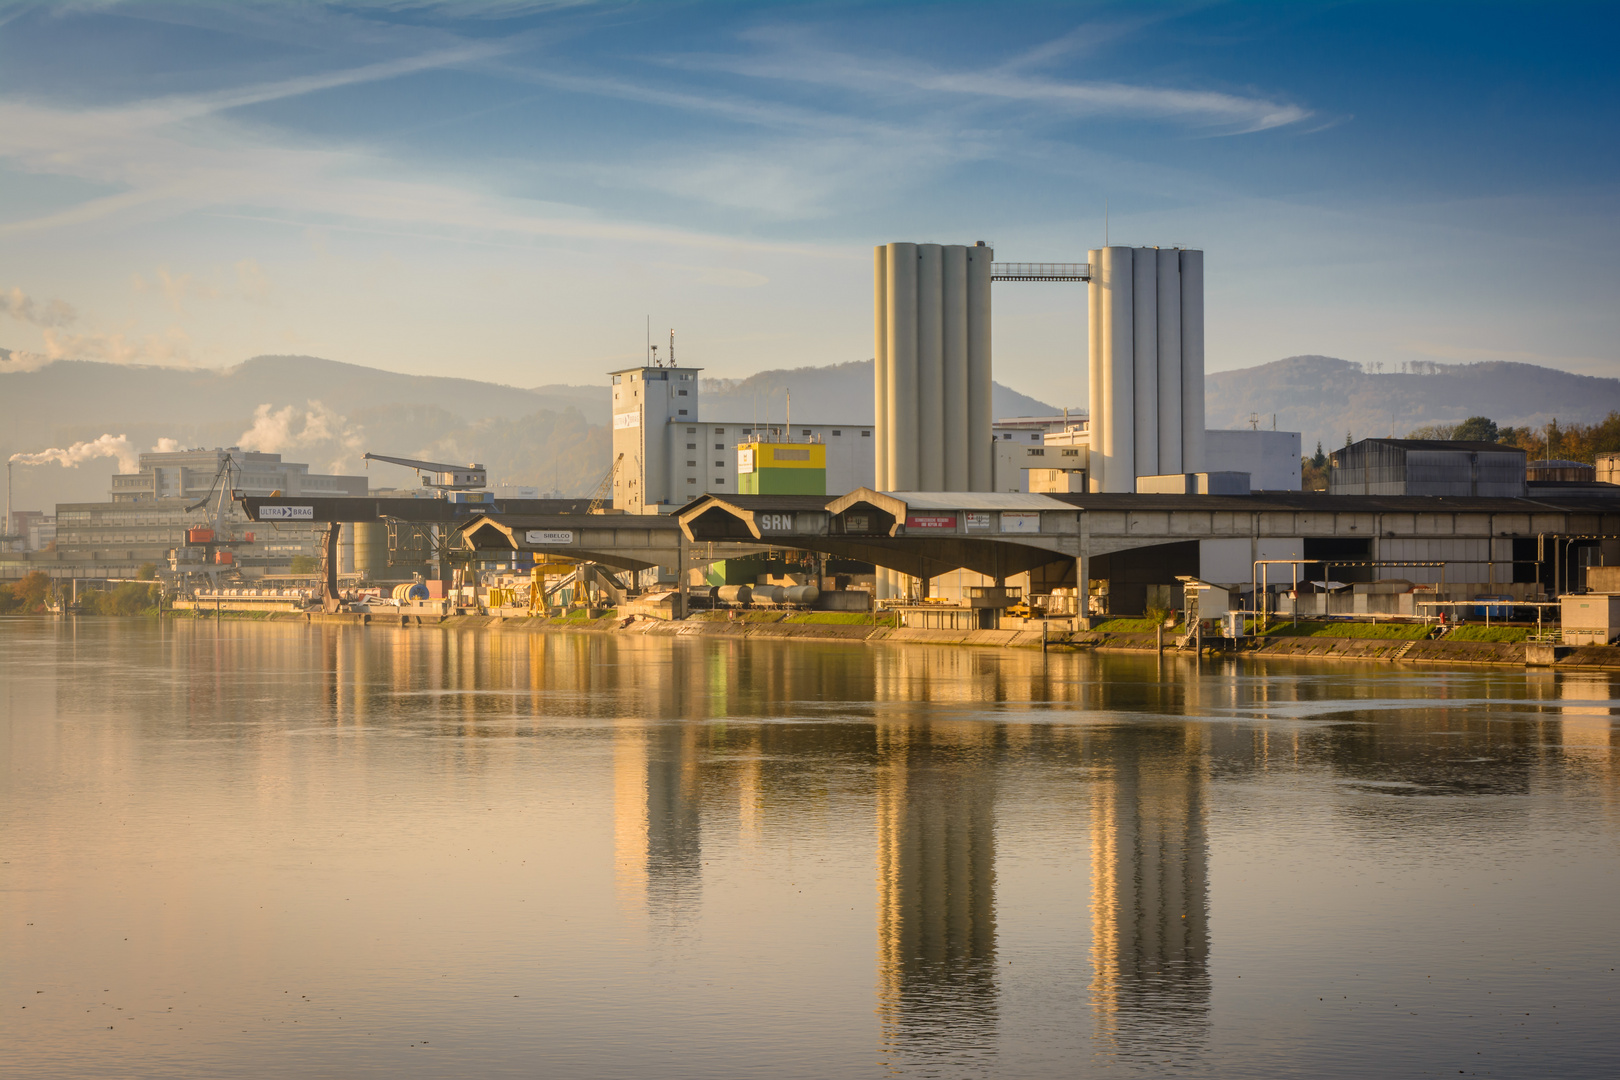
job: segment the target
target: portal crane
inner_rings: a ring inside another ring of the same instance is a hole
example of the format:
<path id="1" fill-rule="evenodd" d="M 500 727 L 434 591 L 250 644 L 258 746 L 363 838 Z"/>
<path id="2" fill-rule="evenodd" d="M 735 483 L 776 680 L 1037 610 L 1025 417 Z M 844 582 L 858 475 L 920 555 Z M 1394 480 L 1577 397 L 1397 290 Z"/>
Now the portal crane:
<path id="1" fill-rule="evenodd" d="M 484 465 L 479 464 L 459 465 L 426 461 L 369 453 L 363 455 L 364 461 L 377 460 L 413 468 L 421 475 L 423 485 L 441 492 L 448 491 L 477 490 L 487 487 L 487 473 Z"/>

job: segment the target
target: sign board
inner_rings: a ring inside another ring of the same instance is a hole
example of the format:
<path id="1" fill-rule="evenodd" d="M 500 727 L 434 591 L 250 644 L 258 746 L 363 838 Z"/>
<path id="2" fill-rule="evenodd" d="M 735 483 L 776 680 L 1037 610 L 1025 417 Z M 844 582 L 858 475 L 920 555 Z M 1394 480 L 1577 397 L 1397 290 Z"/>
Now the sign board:
<path id="1" fill-rule="evenodd" d="M 844 519 L 845 532 L 858 534 L 870 532 L 871 528 L 871 519 L 869 514 L 845 514 Z"/>
<path id="2" fill-rule="evenodd" d="M 756 523 L 761 532 L 794 532 L 794 515 L 790 512 L 773 512 L 756 514 Z"/>
<path id="3" fill-rule="evenodd" d="M 965 526 L 968 531 L 989 531 L 992 526 L 991 514 L 987 512 L 967 512 L 965 516 Z"/>
<path id="4" fill-rule="evenodd" d="M 574 540 L 574 534 L 572 530 L 527 530 L 524 534 L 525 542 L 532 545 L 555 545 L 572 544 Z"/>
<path id="5" fill-rule="evenodd" d="M 314 521 L 314 507 L 309 506 L 264 505 L 259 508 L 258 519 L 265 521 Z"/>
<path id="6" fill-rule="evenodd" d="M 625 429 L 638 428 L 640 424 L 640 417 L 639 410 L 625 413 L 615 414 L 613 420 L 614 429 Z"/>
<path id="7" fill-rule="evenodd" d="M 957 522 L 956 514 L 918 514 L 906 516 L 906 528 L 933 529 L 946 529 L 955 530 Z"/>
<path id="8" fill-rule="evenodd" d="M 1005 533 L 1040 533 L 1041 516 L 1038 512 L 1002 512 L 1000 516 L 1000 532 Z"/>
<path id="9" fill-rule="evenodd" d="M 753 447 L 743 447 L 738 450 L 738 474 L 749 474 L 755 472 L 755 451 Z"/>

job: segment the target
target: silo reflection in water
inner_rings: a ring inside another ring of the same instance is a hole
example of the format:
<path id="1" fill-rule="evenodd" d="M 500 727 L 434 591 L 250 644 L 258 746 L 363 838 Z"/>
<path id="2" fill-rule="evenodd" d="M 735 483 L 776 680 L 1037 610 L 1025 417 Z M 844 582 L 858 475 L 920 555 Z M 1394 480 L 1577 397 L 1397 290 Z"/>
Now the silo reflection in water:
<path id="1" fill-rule="evenodd" d="M 968 1061 L 992 1062 L 997 1015 L 993 750 L 994 732 L 989 725 L 965 724 L 943 729 L 922 725 L 883 727 L 878 730 L 877 807 L 878 998 L 883 1053 L 892 1067 L 933 1060 L 959 1068 Z"/>
<path id="2" fill-rule="evenodd" d="M 1092 806 L 1093 1004 L 1101 1053 L 1129 1057 L 1184 1053 L 1201 1045 L 1207 1035 L 1210 1000 L 1208 906 L 1207 768 L 1200 727 L 1121 727 L 1101 736 L 1092 751 L 1106 759 L 1107 776 L 1097 787 Z"/>

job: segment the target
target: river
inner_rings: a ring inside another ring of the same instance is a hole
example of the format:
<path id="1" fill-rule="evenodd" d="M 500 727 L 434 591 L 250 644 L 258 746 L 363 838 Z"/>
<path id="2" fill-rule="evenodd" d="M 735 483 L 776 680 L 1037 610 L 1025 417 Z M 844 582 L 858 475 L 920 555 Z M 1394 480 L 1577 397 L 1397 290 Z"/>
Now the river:
<path id="1" fill-rule="evenodd" d="M 283 622 L 0 619 L 0 1052 L 7 1076 L 484 1077 L 1614 1076 L 1620 1056 L 1620 760 L 1615 675 L 1207 660 L 940 647 L 311 626 Z"/>

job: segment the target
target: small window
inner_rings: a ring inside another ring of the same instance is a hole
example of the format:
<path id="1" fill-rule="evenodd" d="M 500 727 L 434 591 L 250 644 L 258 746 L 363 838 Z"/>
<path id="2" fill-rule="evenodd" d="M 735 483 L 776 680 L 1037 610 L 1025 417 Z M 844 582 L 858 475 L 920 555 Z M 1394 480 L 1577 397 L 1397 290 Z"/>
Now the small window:
<path id="1" fill-rule="evenodd" d="M 1044 456 L 1044 448 L 1033 448 L 1028 451 L 1030 456 Z"/>
<path id="2" fill-rule="evenodd" d="M 695 478 L 687 478 L 686 483 L 690 485 L 695 485 L 696 483 Z"/>
<path id="3" fill-rule="evenodd" d="M 714 433 L 717 437 L 725 434 L 725 428 L 715 428 Z"/>
<path id="4" fill-rule="evenodd" d="M 718 460 L 714 462 L 716 468 L 725 468 L 726 464 L 723 460 Z"/>
<path id="5" fill-rule="evenodd" d="M 1003 433 L 1003 440 L 1011 440 L 1013 434 L 1009 433 Z"/>
<path id="6" fill-rule="evenodd" d="M 688 427 L 685 432 L 690 435 L 696 434 L 697 429 L 694 427 Z M 688 448 L 695 448 L 695 446 L 691 446 L 693 447 Z"/>
<path id="7" fill-rule="evenodd" d="M 683 416 L 688 414 L 688 410 L 684 409 L 678 410 L 678 415 L 683 415 Z"/>
<path id="8" fill-rule="evenodd" d="M 724 443 L 715 443 L 713 447 L 717 450 L 724 450 L 725 448 Z"/>
<path id="9" fill-rule="evenodd" d="M 861 434 L 863 438 L 864 437 L 870 437 L 871 433 L 870 430 L 862 430 Z"/>
<path id="10" fill-rule="evenodd" d="M 1031 433 L 1030 437 L 1031 441 L 1040 441 L 1041 437 L 1039 433 Z"/>
<path id="11" fill-rule="evenodd" d="M 677 391 L 678 396 L 688 396 L 688 391 L 684 389 L 681 389 Z"/>
<path id="12" fill-rule="evenodd" d="M 833 437 L 841 437 L 841 430 L 837 429 L 833 429 L 831 433 Z"/>
<path id="13" fill-rule="evenodd" d="M 802 435 L 809 436 L 813 433 L 811 429 L 805 428 L 807 429 L 802 429 Z"/>
<path id="14" fill-rule="evenodd" d="M 696 450 L 696 443 L 689 443 L 685 445 L 687 450 Z"/>
<path id="15" fill-rule="evenodd" d="M 696 464 L 696 460 L 686 460 L 686 466 L 690 468 L 695 468 Z"/>
<path id="16" fill-rule="evenodd" d="M 620 385 L 621 383 L 622 376 L 618 375 L 612 375 L 612 385 Z"/>

